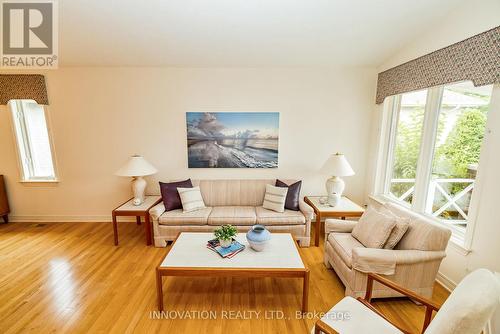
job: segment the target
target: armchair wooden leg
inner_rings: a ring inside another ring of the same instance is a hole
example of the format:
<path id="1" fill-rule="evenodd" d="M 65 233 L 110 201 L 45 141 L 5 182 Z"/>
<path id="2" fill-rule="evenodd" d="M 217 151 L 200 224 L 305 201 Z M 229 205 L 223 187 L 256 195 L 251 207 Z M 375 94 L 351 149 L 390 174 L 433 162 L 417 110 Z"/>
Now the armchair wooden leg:
<path id="1" fill-rule="evenodd" d="M 434 309 L 428 306 L 426 306 L 425 316 L 424 321 L 423 327 L 421 333 L 424 333 L 426 329 L 430 323 L 431 322 L 432 314 Z"/>

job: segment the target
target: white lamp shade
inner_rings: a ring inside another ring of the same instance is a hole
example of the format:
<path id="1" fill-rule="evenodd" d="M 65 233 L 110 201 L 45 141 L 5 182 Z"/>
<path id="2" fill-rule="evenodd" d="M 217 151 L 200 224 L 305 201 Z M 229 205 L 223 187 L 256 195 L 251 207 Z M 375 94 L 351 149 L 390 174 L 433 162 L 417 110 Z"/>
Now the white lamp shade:
<path id="1" fill-rule="evenodd" d="M 124 166 L 121 167 L 115 174 L 119 176 L 130 177 L 142 176 L 151 175 L 157 173 L 157 169 L 153 166 L 141 156 L 137 155 L 133 155 L 135 156 L 131 156 Z"/>
<path id="2" fill-rule="evenodd" d="M 325 163 L 322 169 L 324 172 L 334 176 L 350 176 L 356 174 L 352 168 L 343 154 L 336 153 L 330 156 L 328 160 Z"/>

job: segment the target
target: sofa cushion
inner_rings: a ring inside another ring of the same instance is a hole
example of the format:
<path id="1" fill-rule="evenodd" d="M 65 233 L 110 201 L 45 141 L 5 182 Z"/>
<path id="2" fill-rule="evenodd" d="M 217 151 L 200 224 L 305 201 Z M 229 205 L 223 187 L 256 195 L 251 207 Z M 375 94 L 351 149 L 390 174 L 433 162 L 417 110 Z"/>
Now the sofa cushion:
<path id="1" fill-rule="evenodd" d="M 185 212 L 181 209 L 172 210 L 164 212 L 159 218 L 159 224 L 166 225 L 207 225 L 209 215 L 212 210 L 213 209 L 209 207 L 191 212 Z"/>
<path id="2" fill-rule="evenodd" d="M 285 209 L 293 210 L 295 211 L 299 211 L 300 193 L 302 182 L 303 181 L 298 181 L 292 184 L 288 184 L 278 179 L 277 178 L 275 186 L 280 187 L 288 188 L 288 191 L 286 196 L 285 205 Z"/>
<path id="3" fill-rule="evenodd" d="M 270 226 L 273 225 L 300 225 L 305 224 L 306 221 L 304 216 L 301 211 L 286 210 L 281 213 L 271 210 L 265 208 L 260 206 L 255 208 L 256 213 L 257 217 L 257 223 Z"/>
<path id="4" fill-rule="evenodd" d="M 328 241 L 331 245 L 335 251 L 340 257 L 345 264 L 350 268 L 352 268 L 352 249 L 358 247 L 365 248 L 362 244 L 348 233 L 330 233 L 328 237 Z"/>
<path id="5" fill-rule="evenodd" d="M 362 243 L 365 247 L 372 248 L 383 248 L 396 224 L 397 219 L 393 216 L 389 216 L 378 211 L 372 207 L 369 207 L 364 213 L 354 227 L 352 232 L 352 236 Z"/>
<path id="6" fill-rule="evenodd" d="M 182 209 L 182 205 L 181 202 L 180 197 L 177 190 L 178 187 L 188 188 L 192 187 L 192 183 L 190 179 L 176 182 L 171 182 L 167 183 L 159 182 L 161 195 L 166 211 L 169 211 L 177 209 Z"/>
<path id="7" fill-rule="evenodd" d="M 195 187 L 187 188 L 182 188 L 178 187 L 177 189 L 182 203 L 182 208 L 184 212 L 188 212 L 195 211 L 202 209 L 206 207 L 201 194 L 199 186 Z"/>
<path id="8" fill-rule="evenodd" d="M 278 212 L 284 212 L 285 208 L 285 204 L 287 192 L 288 192 L 288 188 L 277 187 L 270 185 L 266 185 L 266 192 L 264 197 L 263 206 L 264 208 Z"/>
<path id="9" fill-rule="evenodd" d="M 212 212 L 210 214 L 208 218 L 208 225 L 222 225 L 229 224 L 237 226 L 240 225 L 254 225 L 256 222 L 256 218 L 255 207 L 249 206 L 218 206 L 212 208 Z"/>

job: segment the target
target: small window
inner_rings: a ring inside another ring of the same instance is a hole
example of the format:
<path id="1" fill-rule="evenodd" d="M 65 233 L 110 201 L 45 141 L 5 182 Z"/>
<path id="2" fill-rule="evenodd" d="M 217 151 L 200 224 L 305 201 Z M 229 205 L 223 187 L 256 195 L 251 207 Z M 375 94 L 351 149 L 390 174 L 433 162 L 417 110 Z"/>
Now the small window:
<path id="1" fill-rule="evenodd" d="M 53 157 L 52 147 L 47 124 L 45 112 L 43 106 L 39 105 L 34 101 L 30 100 L 11 100 L 9 103 L 13 118 L 14 131 L 17 145 L 20 164 L 22 181 L 32 182 L 43 181 L 56 181 L 56 176 Z"/>

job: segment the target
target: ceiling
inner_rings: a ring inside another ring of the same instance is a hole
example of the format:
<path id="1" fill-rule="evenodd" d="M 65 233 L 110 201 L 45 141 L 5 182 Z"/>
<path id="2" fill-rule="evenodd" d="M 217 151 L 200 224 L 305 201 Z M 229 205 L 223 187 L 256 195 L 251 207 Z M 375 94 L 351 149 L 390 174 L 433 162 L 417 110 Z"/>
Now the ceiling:
<path id="1" fill-rule="evenodd" d="M 228 67 L 314 66 L 377 66 L 415 37 L 440 21 L 465 0 L 244 0 L 87 0 L 83 1 L 59 0 L 60 19 L 59 40 L 60 66 L 161 66 Z"/>

